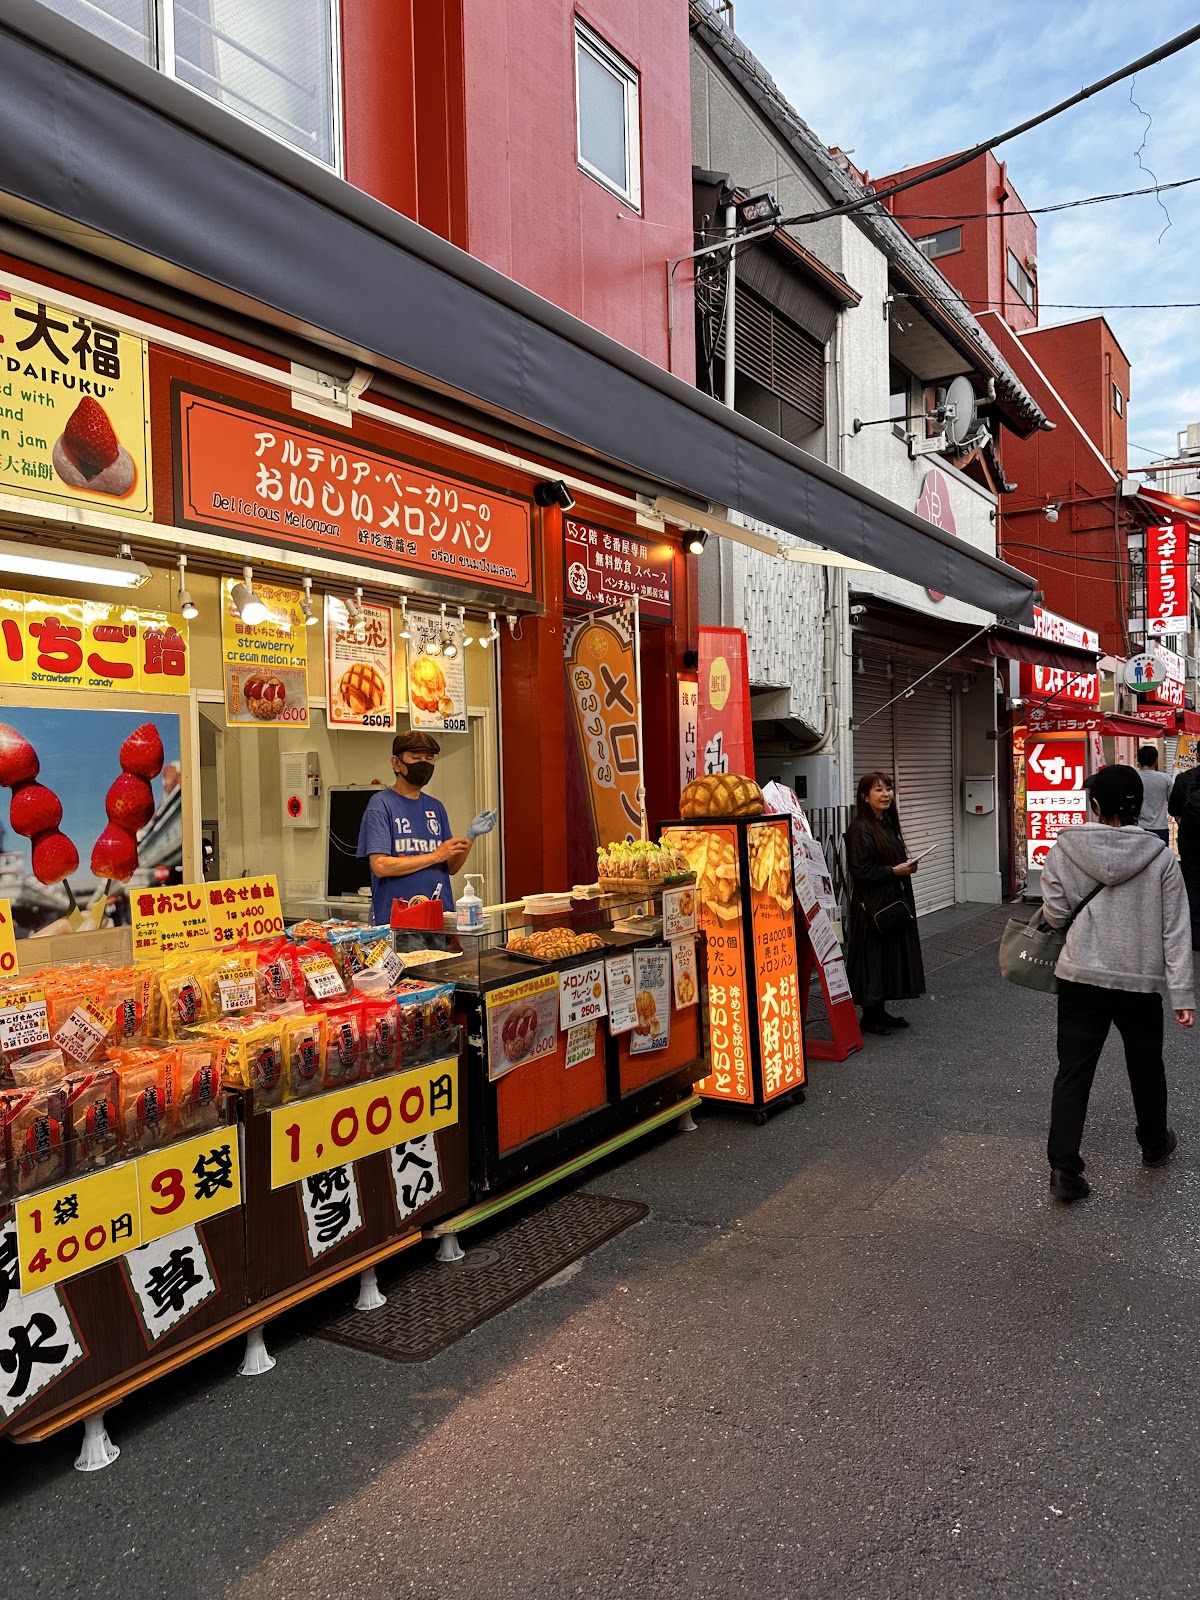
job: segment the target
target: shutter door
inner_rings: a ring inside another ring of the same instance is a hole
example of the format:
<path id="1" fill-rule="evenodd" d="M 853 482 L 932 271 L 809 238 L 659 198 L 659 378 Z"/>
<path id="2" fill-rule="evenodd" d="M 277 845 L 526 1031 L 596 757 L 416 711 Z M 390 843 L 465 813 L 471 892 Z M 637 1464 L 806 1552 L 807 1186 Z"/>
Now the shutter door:
<path id="1" fill-rule="evenodd" d="M 918 916 L 955 903 L 953 741 L 953 708 L 950 679 L 941 673 L 918 687 L 912 698 L 899 701 L 895 708 L 895 739 L 897 758 L 897 803 L 907 846 L 915 856 L 936 843 L 939 849 L 922 861 L 913 881 Z"/>
<path id="2" fill-rule="evenodd" d="M 854 784 L 868 770 L 893 773 L 897 788 L 897 805 L 909 849 L 915 854 L 936 843 L 939 848 L 922 862 L 912 881 L 918 916 L 955 903 L 953 744 L 953 707 L 949 676 L 940 674 L 920 685 L 910 699 L 901 699 L 854 733 Z M 853 716 L 859 724 L 903 690 L 907 682 L 925 669 L 896 656 L 892 680 L 887 677 L 888 658 L 861 650 L 862 671 L 855 661 L 853 684 Z"/>

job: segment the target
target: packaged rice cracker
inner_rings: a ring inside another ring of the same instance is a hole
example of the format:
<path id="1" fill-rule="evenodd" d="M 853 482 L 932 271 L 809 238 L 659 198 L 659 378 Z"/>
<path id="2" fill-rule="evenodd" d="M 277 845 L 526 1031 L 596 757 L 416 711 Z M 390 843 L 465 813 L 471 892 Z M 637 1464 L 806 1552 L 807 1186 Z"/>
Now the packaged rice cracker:
<path id="1" fill-rule="evenodd" d="M 265 1011 L 300 1001 L 302 997 L 302 981 L 294 947 L 288 940 L 280 938 L 258 946 L 255 953 L 255 974 L 258 998 L 258 1009 Z"/>
<path id="2" fill-rule="evenodd" d="M 221 1083 L 225 1046 L 218 1040 L 187 1039 L 180 1042 L 178 1049 L 178 1069 L 174 1097 L 174 1124 L 179 1137 L 187 1137 L 217 1126 L 221 1120 Z"/>
<path id="3" fill-rule="evenodd" d="M 10 1090 L 0 1092 L 0 1120 L 4 1122 L 6 1144 L 12 1166 L 12 1179 L 15 1192 L 21 1195 L 61 1180 L 66 1174 L 66 1140 L 67 1112 L 64 1089 L 59 1087 Z"/>
<path id="4" fill-rule="evenodd" d="M 326 1027 L 325 1070 L 323 1077 L 323 1088 L 337 1088 L 358 1080 L 363 1076 L 364 1061 L 363 1006 L 359 1001 L 343 1000 L 325 1007 Z"/>
<path id="5" fill-rule="evenodd" d="M 396 1070 L 400 1064 L 399 1033 L 399 1019 L 396 1001 L 390 997 L 386 1000 L 368 999 L 363 1002 L 363 1022 L 365 1045 L 365 1069 L 367 1077 L 374 1077 Z"/>
<path id="6" fill-rule="evenodd" d="M 66 1082 L 66 1100 L 69 1118 L 68 1139 L 68 1163 L 71 1173 L 82 1175 L 105 1166 L 115 1158 L 120 1146 L 119 1095 L 119 1076 L 113 1067 L 105 1066 L 93 1071 L 87 1071 L 72 1075 Z"/>
<path id="7" fill-rule="evenodd" d="M 299 1005 L 277 1012 L 282 1031 L 284 1060 L 284 1098 L 289 1101 L 305 1098 L 322 1090 L 325 1066 L 327 1023 L 325 1013 L 316 1011 L 307 1012 Z"/>
<path id="8" fill-rule="evenodd" d="M 10 1064 L 13 1085 L 19 1089 L 55 1087 L 61 1083 L 68 1072 L 68 1064 L 61 1050 L 50 1047 L 13 1060 Z"/>
<path id="9" fill-rule="evenodd" d="M 170 1112 L 167 1081 L 168 1053 L 151 1047 L 112 1052 L 109 1059 L 118 1072 L 118 1101 L 121 1141 L 127 1155 L 140 1154 L 166 1143 L 170 1136 Z"/>
<path id="10" fill-rule="evenodd" d="M 213 962 L 191 956 L 170 961 L 159 974 L 157 989 L 157 1003 L 152 1034 L 175 1040 L 188 1028 L 216 1020 L 217 1014 L 212 976 Z"/>
<path id="11" fill-rule="evenodd" d="M 153 975 L 150 969 L 130 968 L 114 972 L 105 984 L 104 1005 L 114 1015 L 109 1037 L 110 1045 L 119 1048 L 144 1045 L 150 1037 L 151 1005 Z"/>

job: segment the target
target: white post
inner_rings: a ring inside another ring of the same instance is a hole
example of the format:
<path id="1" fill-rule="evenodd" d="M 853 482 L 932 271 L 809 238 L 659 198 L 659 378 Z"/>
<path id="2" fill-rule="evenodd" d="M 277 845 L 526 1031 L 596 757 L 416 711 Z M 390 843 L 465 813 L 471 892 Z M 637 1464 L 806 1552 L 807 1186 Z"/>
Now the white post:
<path id="1" fill-rule="evenodd" d="M 729 409 L 735 409 L 736 331 L 736 278 L 735 251 L 732 247 L 732 240 L 736 237 L 737 217 L 736 206 L 726 207 L 725 222 L 727 237 L 731 241 L 726 272 L 725 325 L 724 329 L 725 343 L 723 402 Z"/>
<path id="2" fill-rule="evenodd" d="M 276 1361 L 269 1353 L 265 1345 L 263 1326 L 259 1325 L 248 1331 L 244 1358 L 239 1370 L 240 1376 L 253 1376 L 264 1375 L 275 1367 Z"/>
<path id="3" fill-rule="evenodd" d="M 112 1443 L 105 1429 L 103 1411 L 84 1417 L 84 1434 L 82 1450 L 74 1464 L 76 1470 L 82 1472 L 93 1472 L 102 1470 L 115 1462 L 120 1454 L 119 1447 Z"/>
<path id="4" fill-rule="evenodd" d="M 360 1312 L 370 1312 L 381 1308 L 388 1302 L 378 1286 L 376 1271 L 375 1267 L 367 1267 L 360 1273 L 358 1294 L 354 1309 Z"/>

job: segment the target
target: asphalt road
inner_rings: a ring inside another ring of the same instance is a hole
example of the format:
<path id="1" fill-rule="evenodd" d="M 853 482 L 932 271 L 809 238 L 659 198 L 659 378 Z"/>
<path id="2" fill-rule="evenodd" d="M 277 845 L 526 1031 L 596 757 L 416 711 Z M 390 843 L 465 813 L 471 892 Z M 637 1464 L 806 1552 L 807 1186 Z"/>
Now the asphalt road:
<path id="1" fill-rule="evenodd" d="M 736 1116 L 707 1112 L 696 1135 L 673 1135 L 587 1180 L 587 1188 L 646 1200 L 652 1213 L 567 1274 L 426 1365 L 409 1368 L 312 1338 L 299 1320 L 272 1333 L 278 1368 L 264 1379 L 238 1379 L 235 1352 L 220 1353 L 113 1412 L 109 1426 L 123 1453 L 114 1468 L 87 1478 L 70 1470 L 78 1438 L 0 1451 L 0 1596 L 187 1600 L 364 1597 L 757 1597 L 1174 1597 L 1197 1593 L 1200 1550 L 1193 1486 L 1200 1475 L 1200 1425 L 1193 1378 L 1200 1338 L 1200 1040 L 1172 1030 L 1168 1068 L 1180 1156 L 1160 1172 L 1140 1168 L 1124 1070 L 1111 1044 L 1099 1073 L 1085 1148 L 1093 1198 L 1069 1210 L 1049 1201 L 1043 1142 L 1052 1064 L 1053 1002 L 1002 985 L 991 946 L 932 967 L 930 998 L 906 1007 L 914 1026 L 843 1064 L 817 1066 L 808 1102 L 758 1129 Z"/>

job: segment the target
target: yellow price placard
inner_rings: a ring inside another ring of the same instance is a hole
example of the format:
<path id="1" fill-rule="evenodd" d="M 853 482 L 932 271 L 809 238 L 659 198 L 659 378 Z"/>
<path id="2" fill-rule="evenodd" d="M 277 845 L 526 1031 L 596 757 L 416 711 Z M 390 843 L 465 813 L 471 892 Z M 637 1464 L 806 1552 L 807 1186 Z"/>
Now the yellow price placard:
<path id="1" fill-rule="evenodd" d="M 16 1211 L 21 1292 L 24 1296 L 122 1255 L 140 1244 L 137 1162 L 127 1161 L 79 1179 L 70 1180 L 17 1200 Z"/>
<path id="2" fill-rule="evenodd" d="M 271 1113 L 271 1188 L 284 1187 L 319 1172 L 359 1159 L 458 1122 L 458 1057 L 451 1057 L 429 1066 L 404 1071 L 274 1109 Z"/>
<path id="3" fill-rule="evenodd" d="M 130 895 L 133 952 L 135 961 L 142 964 L 155 964 L 165 955 L 180 951 L 211 948 L 212 941 L 207 906 L 207 884 L 193 884 L 174 887 L 148 888 L 132 891 Z"/>
<path id="4" fill-rule="evenodd" d="M 17 959 L 15 934 L 10 903 L 7 898 L 0 898 L 0 977 L 10 977 L 16 973 L 18 964 Z"/>
<path id="5" fill-rule="evenodd" d="M 237 1127 L 231 1124 L 143 1155 L 138 1162 L 141 1244 L 149 1243 L 181 1228 L 200 1224 L 241 1203 L 241 1176 Z"/>
<path id="6" fill-rule="evenodd" d="M 218 949 L 241 942 L 268 938 L 283 932 L 282 912 L 276 875 L 271 874 L 210 883 L 199 886 L 204 893 L 212 942 Z"/>

